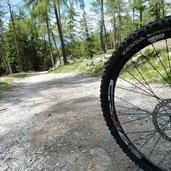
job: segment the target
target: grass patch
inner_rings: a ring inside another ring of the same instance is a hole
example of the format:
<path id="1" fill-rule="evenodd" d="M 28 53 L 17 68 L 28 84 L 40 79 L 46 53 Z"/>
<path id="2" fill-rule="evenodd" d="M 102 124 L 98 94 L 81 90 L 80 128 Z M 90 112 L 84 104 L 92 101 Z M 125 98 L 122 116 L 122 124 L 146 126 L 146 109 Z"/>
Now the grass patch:
<path id="1" fill-rule="evenodd" d="M 14 78 L 18 80 L 19 78 L 19 80 L 22 79 L 27 78 L 25 77 L 31 76 L 33 72 L 29 72 L 31 71 L 27 72 L 23 72 L 14 74 L 10 77 Z"/>
<path id="2" fill-rule="evenodd" d="M 0 81 L 0 98 L 2 98 L 6 91 L 8 91 L 11 84 L 14 82 L 15 78 L 11 77 L 9 78 L 8 78 L 2 81 Z"/>
<path id="3" fill-rule="evenodd" d="M 121 71 L 120 76 L 125 79 L 130 80 L 134 80 L 139 79 L 138 80 L 143 81 L 142 74 L 146 81 L 154 83 L 160 83 L 165 84 L 170 83 L 171 85 L 171 78 L 170 80 L 171 74 L 171 70 L 169 66 L 169 62 L 168 57 L 167 50 L 163 48 L 157 49 L 157 55 L 153 48 L 148 48 L 143 51 L 143 56 L 141 52 L 136 54 L 132 57 L 132 61 L 129 60 L 125 66 L 125 67 L 127 71 L 123 70 Z M 96 56 L 92 59 L 85 59 L 74 61 L 73 62 L 69 64 L 50 71 L 48 72 L 61 73 L 74 72 L 79 73 L 83 73 L 88 74 L 92 76 L 101 77 L 102 75 L 104 63 L 108 60 L 104 58 L 104 54 Z M 109 50 L 106 54 L 110 54 L 114 51 L 113 50 Z M 137 66 L 139 70 L 139 73 L 136 68 Z M 155 70 L 157 69 L 160 73 L 160 74 Z M 160 76 L 163 75 L 164 79 Z M 170 75 L 167 75 L 168 72 Z M 167 70 L 167 73 L 166 72 L 165 70 Z M 140 73 L 141 71 L 142 75 Z M 171 59 L 170 62 L 171 64 Z M 153 68 L 155 67 L 156 69 Z"/>
<path id="4" fill-rule="evenodd" d="M 171 76 L 170 73 L 169 63 L 167 51 L 164 49 L 157 49 L 157 54 L 153 51 L 155 50 L 147 49 L 144 53 L 144 55 L 137 54 L 136 53 L 132 59 L 136 59 L 132 62 L 132 61 L 127 62 L 125 69 L 127 70 L 122 70 L 121 75 L 122 78 L 129 80 L 134 80 L 139 79 L 137 80 L 144 81 L 143 78 L 144 76 L 145 80 L 152 83 L 171 84 L 171 81 L 169 77 Z M 138 67 L 138 71 L 137 69 Z"/>
<path id="5" fill-rule="evenodd" d="M 105 59 L 99 59 L 102 58 L 98 56 L 98 58 L 96 57 L 92 59 L 85 59 L 74 61 L 67 65 L 60 67 L 57 68 L 53 70 L 48 71 L 54 73 L 67 73 L 71 72 L 80 73 L 88 74 L 92 76 L 96 76 L 97 77 L 102 75 L 104 63 L 107 60 Z"/>
<path id="6" fill-rule="evenodd" d="M 101 60 L 97 62 L 98 61 L 92 61 L 94 60 L 87 62 L 86 64 L 82 65 L 81 72 L 84 73 L 91 75 L 91 76 L 100 77 L 102 76 L 103 69 L 104 63 L 105 62 Z"/>
<path id="7" fill-rule="evenodd" d="M 31 73 L 31 72 L 26 73 L 24 72 L 20 73 L 13 74 L 13 75 L 6 78 L 1 81 L 0 82 L 0 97 L 1 99 L 8 90 L 9 90 L 11 84 L 12 85 L 14 82 L 15 81 L 19 80 L 24 79 L 32 74 Z"/>
<path id="8" fill-rule="evenodd" d="M 107 50 L 106 54 L 112 54 L 114 51 L 114 49 L 109 49 L 111 50 Z"/>
<path id="9" fill-rule="evenodd" d="M 55 69 L 49 71 L 49 72 L 56 73 L 62 73 L 75 72 L 79 72 L 81 63 L 84 61 L 82 60 L 76 60 L 78 61 L 74 61 L 67 65 L 59 67 Z"/>

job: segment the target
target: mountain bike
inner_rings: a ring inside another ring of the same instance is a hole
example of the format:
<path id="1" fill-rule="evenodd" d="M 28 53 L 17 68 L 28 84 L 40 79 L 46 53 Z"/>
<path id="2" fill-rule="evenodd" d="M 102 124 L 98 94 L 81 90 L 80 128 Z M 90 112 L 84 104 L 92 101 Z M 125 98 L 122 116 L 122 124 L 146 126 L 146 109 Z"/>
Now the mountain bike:
<path id="1" fill-rule="evenodd" d="M 148 171 L 156 171 L 171 170 L 171 87 L 171 17 L 167 17 L 163 19 L 155 21 L 147 25 L 143 26 L 125 39 L 115 51 L 112 56 L 105 65 L 101 85 L 101 105 L 104 118 L 111 133 L 120 147 L 132 161 L 142 169 Z"/>

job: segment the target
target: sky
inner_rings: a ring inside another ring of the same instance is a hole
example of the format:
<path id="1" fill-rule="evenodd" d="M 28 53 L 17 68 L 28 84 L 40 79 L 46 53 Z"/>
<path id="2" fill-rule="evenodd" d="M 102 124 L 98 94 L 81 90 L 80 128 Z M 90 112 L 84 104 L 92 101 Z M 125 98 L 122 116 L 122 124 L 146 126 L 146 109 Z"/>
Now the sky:
<path id="1" fill-rule="evenodd" d="M 9 1 L 13 4 L 12 5 L 16 6 L 24 4 L 23 3 L 23 1 L 21 0 L 11 0 Z"/>
<path id="2" fill-rule="evenodd" d="M 17 8 L 21 6 L 21 8 L 24 4 L 24 0 L 10 0 L 11 6 L 12 4 L 12 8 L 15 12 L 16 11 L 19 9 Z M 84 0 L 86 7 L 87 11 L 90 11 L 90 3 L 94 0 Z M 6 4 L 6 0 L 4 0 L 3 3 L 5 5 L 2 5 L 6 7 L 4 8 L 7 8 L 7 10 L 3 11 L 5 12 L 8 11 L 8 8 L 5 4 Z M 6 17 L 4 17 L 4 20 L 8 20 L 9 17 L 7 13 Z M 0 1 L 1 3 L 1 0 Z"/>
<path id="3" fill-rule="evenodd" d="M 19 5 L 23 3 L 23 1 L 21 0 L 11 0 L 11 3 L 14 5 Z M 88 9 L 90 6 L 90 2 L 93 0 L 85 0 L 85 4 Z"/>
<path id="4" fill-rule="evenodd" d="M 88 23 L 92 29 L 96 30 L 98 19 L 98 15 L 97 17 L 91 9 L 91 2 L 94 0 L 84 0 L 87 14 L 88 18 Z M 12 4 L 12 9 L 15 11 L 17 11 L 20 6 L 22 7 L 24 4 L 24 0 L 10 0 L 11 6 Z M 5 18 L 4 16 L 4 22 L 7 23 L 9 19 L 8 13 Z M 109 19 L 105 18 L 106 23 L 109 28 L 110 28 L 110 23 L 109 25 L 108 20 Z M 5 0 L 4 1 L 5 3 Z M 90 21 L 92 22 L 89 22 Z"/>

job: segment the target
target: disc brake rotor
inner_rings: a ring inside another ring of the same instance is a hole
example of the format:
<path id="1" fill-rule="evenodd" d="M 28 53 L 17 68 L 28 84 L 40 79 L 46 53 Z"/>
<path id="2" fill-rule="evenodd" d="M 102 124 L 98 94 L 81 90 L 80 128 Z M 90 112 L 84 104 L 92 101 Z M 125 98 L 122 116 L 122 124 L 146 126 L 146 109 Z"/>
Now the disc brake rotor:
<path id="1" fill-rule="evenodd" d="M 152 114 L 152 121 L 154 125 L 156 130 L 162 137 L 170 142 L 171 142 L 171 99 L 166 99 L 162 101 L 158 104 L 156 106 Z"/>

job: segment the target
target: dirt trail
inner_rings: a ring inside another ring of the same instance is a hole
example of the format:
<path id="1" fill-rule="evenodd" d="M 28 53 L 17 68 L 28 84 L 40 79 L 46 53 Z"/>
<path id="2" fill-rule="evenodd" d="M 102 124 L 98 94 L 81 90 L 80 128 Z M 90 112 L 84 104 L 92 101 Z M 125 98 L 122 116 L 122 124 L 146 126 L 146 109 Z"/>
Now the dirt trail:
<path id="1" fill-rule="evenodd" d="M 0 171 L 25 171 L 23 170 L 32 171 L 49 171 L 53 170 L 60 171 L 129 171 L 136 170 L 135 166 L 121 151 L 111 136 L 106 126 L 101 113 L 99 98 L 100 79 L 81 75 L 69 74 L 57 74 L 39 73 L 16 83 L 8 94 L 3 99 L 0 103 Z"/>

